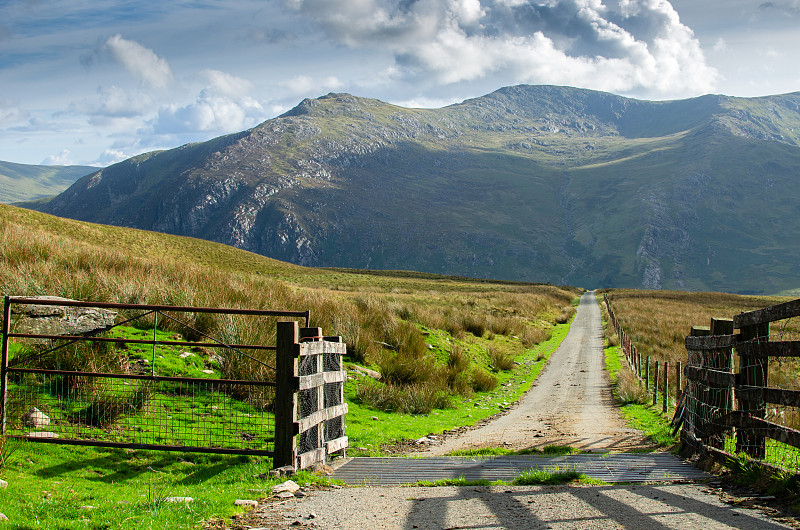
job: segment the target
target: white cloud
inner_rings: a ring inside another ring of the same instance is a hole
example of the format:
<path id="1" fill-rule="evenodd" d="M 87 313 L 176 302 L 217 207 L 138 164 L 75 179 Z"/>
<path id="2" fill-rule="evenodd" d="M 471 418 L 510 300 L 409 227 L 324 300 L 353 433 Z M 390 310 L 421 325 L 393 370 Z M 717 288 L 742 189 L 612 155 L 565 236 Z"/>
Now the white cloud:
<path id="1" fill-rule="evenodd" d="M 716 70 L 706 64 L 701 48 L 691 29 L 681 23 L 677 13 L 669 2 L 662 0 L 619 0 L 618 4 L 605 5 L 599 0 L 552 0 L 545 2 L 454 0 L 421 0 L 411 3 L 400 0 L 362 0 L 334 5 L 323 0 L 295 0 L 292 4 L 297 10 L 317 20 L 336 41 L 354 48 L 383 47 L 394 53 L 397 69 L 405 78 L 423 80 L 431 77 L 439 84 L 449 84 L 501 75 L 516 82 L 567 84 L 621 92 L 638 91 L 675 94 L 697 94 L 712 89 L 718 77 Z"/>
<path id="2" fill-rule="evenodd" d="M 130 73 L 142 82 L 146 86 L 157 89 L 166 89 L 173 83 L 174 77 L 171 69 L 166 60 L 159 56 L 152 50 L 135 41 L 124 39 L 119 33 L 107 39 L 102 48 L 113 60 L 120 64 Z"/>
<path id="3" fill-rule="evenodd" d="M 73 165 L 74 163 L 71 157 L 71 152 L 67 149 L 63 149 L 59 154 L 46 157 L 41 163 L 43 165 Z"/>
<path id="4" fill-rule="evenodd" d="M 719 37 L 714 44 L 712 48 L 714 52 L 719 53 L 723 52 L 728 51 L 728 47 L 727 43 L 725 39 L 721 37 Z"/>
<path id="5" fill-rule="evenodd" d="M 280 83 L 281 86 L 287 89 L 293 94 L 300 94 L 309 95 L 311 92 L 314 95 L 321 95 L 327 92 L 337 90 L 341 88 L 343 84 L 336 76 L 330 76 L 318 79 L 303 75 L 299 75 Z"/>
<path id="6" fill-rule="evenodd" d="M 264 119 L 265 113 L 261 104 L 249 95 L 254 85 L 246 80 L 217 70 L 204 70 L 197 77 L 205 82 L 205 86 L 193 102 L 187 105 L 173 104 L 162 106 L 150 124 L 155 134 L 178 134 L 190 132 L 201 132 L 226 133 L 238 131 L 252 126 Z"/>
<path id="7" fill-rule="evenodd" d="M 119 162 L 128 158 L 133 155 L 126 154 L 124 151 L 117 149 L 106 149 L 97 159 L 89 164 L 90 165 L 105 167 L 115 163 Z"/>
<path id="8" fill-rule="evenodd" d="M 147 114 L 155 109 L 155 101 L 150 94 L 142 90 L 130 91 L 113 85 L 109 88 L 98 87 L 96 95 L 71 105 L 69 110 L 94 116 L 99 116 L 111 118 L 131 118 Z"/>

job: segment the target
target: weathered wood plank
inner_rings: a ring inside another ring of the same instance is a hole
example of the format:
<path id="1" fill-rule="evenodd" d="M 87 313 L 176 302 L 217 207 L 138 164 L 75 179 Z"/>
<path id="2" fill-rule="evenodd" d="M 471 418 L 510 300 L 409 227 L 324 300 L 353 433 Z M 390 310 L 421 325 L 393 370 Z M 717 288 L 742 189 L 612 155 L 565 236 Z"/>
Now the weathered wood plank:
<path id="1" fill-rule="evenodd" d="M 760 418 L 756 418 L 748 416 L 743 416 L 739 426 L 737 427 L 746 428 L 758 429 L 762 435 L 800 449 L 800 430 L 792 429 Z"/>
<path id="2" fill-rule="evenodd" d="M 299 335 L 297 322 L 277 322 L 276 378 L 275 417 L 275 434 L 273 467 L 295 466 L 296 445 L 295 430 L 297 411 L 297 393 L 295 392 L 297 368 L 297 357 L 299 350 L 297 343 Z"/>
<path id="3" fill-rule="evenodd" d="M 742 356 L 763 357 L 800 357 L 800 341 L 790 341 L 760 342 L 742 342 L 736 346 L 737 353 Z"/>
<path id="4" fill-rule="evenodd" d="M 735 347 L 739 343 L 738 335 L 712 335 L 708 336 L 687 336 L 685 339 L 685 345 L 687 349 L 697 351 L 723 349 Z"/>
<path id="5" fill-rule="evenodd" d="M 740 314 L 734 316 L 734 324 L 737 329 L 744 327 L 766 323 L 774 322 L 780 320 L 800 316 L 800 299 L 757 310 Z"/>
<path id="6" fill-rule="evenodd" d="M 321 410 L 319 410 L 304 418 L 298 419 L 299 429 L 300 433 L 307 431 L 316 425 L 333 418 L 347 414 L 348 410 L 347 402 Z"/>
<path id="7" fill-rule="evenodd" d="M 342 437 L 326 442 L 326 449 L 328 454 L 338 451 L 345 448 L 349 447 L 349 438 L 346 436 L 342 436 Z"/>
<path id="8" fill-rule="evenodd" d="M 298 455 L 299 469 L 303 469 L 307 468 L 316 463 L 324 463 L 326 458 L 326 453 L 325 448 L 317 448 Z"/>
<path id="9" fill-rule="evenodd" d="M 345 355 L 346 353 L 346 344 L 344 343 L 327 342 L 321 341 L 317 341 L 315 342 L 305 342 L 300 344 L 300 356 L 317 355 L 321 355 L 327 353 Z"/>
<path id="10" fill-rule="evenodd" d="M 346 381 L 347 377 L 347 371 L 336 371 L 334 372 L 323 372 L 299 377 L 299 390 L 307 390 L 313 388 L 322 386 L 323 384 L 332 383 L 340 383 Z"/>
<path id="11" fill-rule="evenodd" d="M 705 368 L 699 368 L 695 366 L 687 366 L 685 369 L 685 374 L 687 379 L 713 384 L 726 387 L 732 387 L 736 385 L 736 374 L 722 371 Z"/>
<path id="12" fill-rule="evenodd" d="M 771 404 L 782 405 L 787 406 L 800 407 L 800 390 L 789 390 L 771 387 L 761 388 L 743 388 L 739 387 L 736 392 L 740 399 L 762 401 Z"/>

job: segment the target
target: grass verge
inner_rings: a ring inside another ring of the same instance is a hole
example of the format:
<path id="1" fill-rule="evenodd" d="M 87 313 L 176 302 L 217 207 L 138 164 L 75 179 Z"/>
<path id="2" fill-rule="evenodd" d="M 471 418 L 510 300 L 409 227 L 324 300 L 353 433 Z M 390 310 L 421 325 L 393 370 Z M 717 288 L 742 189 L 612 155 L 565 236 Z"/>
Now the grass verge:
<path id="1" fill-rule="evenodd" d="M 630 427 L 640 430 L 659 448 L 674 448 L 679 440 L 677 436 L 673 436 L 669 423 L 670 419 L 661 412 L 661 405 L 652 406 L 644 403 L 629 402 L 621 406 L 620 411 Z M 625 371 L 629 372 L 628 367 L 623 367 L 622 356 L 617 346 L 604 348 L 605 364 L 614 388 L 615 397 L 622 403 L 628 400 L 620 396 L 620 385 Z"/>
<path id="2" fill-rule="evenodd" d="M 271 466 L 270 461 L 251 457 L 175 453 L 26 443 L 9 459 L 1 477 L 9 483 L 2 495 L 2 511 L 14 528 L 103 529 L 179 529 L 198 528 L 211 517 L 228 517 L 245 509 L 233 505 L 236 499 L 260 499 L 268 496 L 273 485 L 286 479 L 262 478 Z M 301 472 L 291 478 L 298 483 L 328 484 L 330 480 L 312 473 Z M 192 502 L 168 502 L 167 497 L 192 497 Z"/>

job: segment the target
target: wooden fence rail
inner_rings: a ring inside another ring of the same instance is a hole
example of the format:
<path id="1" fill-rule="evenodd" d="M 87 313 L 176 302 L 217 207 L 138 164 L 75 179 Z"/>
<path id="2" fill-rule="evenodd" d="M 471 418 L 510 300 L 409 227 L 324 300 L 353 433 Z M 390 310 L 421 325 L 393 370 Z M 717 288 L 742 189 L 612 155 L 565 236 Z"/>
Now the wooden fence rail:
<path id="1" fill-rule="evenodd" d="M 800 411 L 782 410 L 772 407 L 775 418 L 767 419 L 767 405 L 800 408 L 800 391 L 768 387 L 770 358 L 800 357 L 800 344 L 796 341 L 770 341 L 769 326 L 772 322 L 800 316 L 800 299 L 790 302 L 737 315 L 732 320 L 712 319 L 710 328 L 694 327 L 690 336 L 684 340 L 689 358 L 685 372 L 687 380 L 686 410 L 681 439 L 684 445 L 696 452 L 711 454 L 724 464 L 732 458 L 732 452 L 743 452 L 767 465 L 800 471 L 800 430 L 796 429 L 797 422 L 793 419 L 794 426 L 782 424 L 771 420 L 783 417 L 797 418 Z M 735 356 L 738 357 L 738 371 L 735 367 Z"/>

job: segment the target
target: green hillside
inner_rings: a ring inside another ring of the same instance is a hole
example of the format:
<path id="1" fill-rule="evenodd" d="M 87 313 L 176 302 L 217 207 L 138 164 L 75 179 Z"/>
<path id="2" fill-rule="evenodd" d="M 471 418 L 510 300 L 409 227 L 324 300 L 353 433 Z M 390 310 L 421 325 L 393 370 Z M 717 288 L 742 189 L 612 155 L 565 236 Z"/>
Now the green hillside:
<path id="1" fill-rule="evenodd" d="M 19 164 L 0 161 L 0 203 L 11 203 L 35 200 L 55 195 L 65 190 L 79 178 L 90 173 L 96 172 L 99 168 L 88 166 L 52 166 Z"/>

